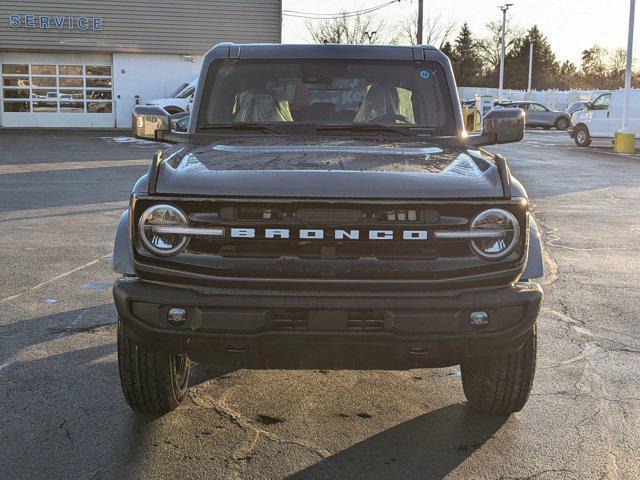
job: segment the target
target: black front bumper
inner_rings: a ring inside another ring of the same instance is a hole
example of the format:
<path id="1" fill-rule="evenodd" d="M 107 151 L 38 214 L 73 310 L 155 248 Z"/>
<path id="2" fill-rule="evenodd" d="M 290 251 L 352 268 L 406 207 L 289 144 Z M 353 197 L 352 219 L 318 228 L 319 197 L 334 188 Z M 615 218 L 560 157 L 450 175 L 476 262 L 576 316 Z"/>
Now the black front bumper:
<path id="1" fill-rule="evenodd" d="M 135 278 L 122 278 L 114 284 L 114 298 L 120 318 L 128 332 L 140 343 L 148 347 L 169 352 L 187 352 L 193 360 L 205 363 L 228 363 L 257 368 L 406 368 L 454 365 L 472 357 L 512 352 L 518 350 L 535 324 L 543 293 L 537 283 L 524 282 L 505 287 L 425 292 L 361 292 L 283 291 L 173 286 L 145 281 Z M 174 327 L 166 319 L 170 307 L 183 307 L 187 312 L 187 323 Z M 473 327 L 469 321 L 470 312 L 485 310 L 489 315 L 489 325 L 483 328 Z"/>

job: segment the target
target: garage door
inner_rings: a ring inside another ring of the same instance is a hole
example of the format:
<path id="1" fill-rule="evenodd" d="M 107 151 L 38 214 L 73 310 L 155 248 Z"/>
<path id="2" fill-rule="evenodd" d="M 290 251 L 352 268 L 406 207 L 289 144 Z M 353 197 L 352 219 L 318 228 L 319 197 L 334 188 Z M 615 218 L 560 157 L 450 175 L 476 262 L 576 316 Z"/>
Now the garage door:
<path id="1" fill-rule="evenodd" d="M 113 105 L 112 70 L 111 65 L 84 64 L 22 63 L 1 63 L 2 81 L 2 126 L 25 127 L 114 127 Z"/>

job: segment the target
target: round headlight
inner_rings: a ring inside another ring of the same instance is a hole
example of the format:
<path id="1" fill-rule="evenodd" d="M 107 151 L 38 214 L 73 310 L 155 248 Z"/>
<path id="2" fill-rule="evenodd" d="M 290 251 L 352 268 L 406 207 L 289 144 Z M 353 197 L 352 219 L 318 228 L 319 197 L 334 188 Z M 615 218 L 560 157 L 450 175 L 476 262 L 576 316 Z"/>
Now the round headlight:
<path id="1" fill-rule="evenodd" d="M 506 256 L 514 249 L 519 237 L 519 227 L 518 222 L 514 215 L 507 211 L 500 209 L 489 209 L 478 214 L 471 223 L 470 230 L 473 234 L 475 238 L 471 241 L 471 245 L 475 253 L 483 258 L 491 260 L 496 260 Z"/>
<path id="2" fill-rule="evenodd" d="M 179 229 L 188 227 L 188 220 L 185 214 L 179 209 L 170 205 L 161 204 L 152 206 L 144 211 L 141 216 L 138 223 L 139 235 L 142 242 L 147 249 L 155 254 L 164 256 L 173 255 L 177 253 L 184 248 L 190 238 L 184 234 L 176 233 Z"/>

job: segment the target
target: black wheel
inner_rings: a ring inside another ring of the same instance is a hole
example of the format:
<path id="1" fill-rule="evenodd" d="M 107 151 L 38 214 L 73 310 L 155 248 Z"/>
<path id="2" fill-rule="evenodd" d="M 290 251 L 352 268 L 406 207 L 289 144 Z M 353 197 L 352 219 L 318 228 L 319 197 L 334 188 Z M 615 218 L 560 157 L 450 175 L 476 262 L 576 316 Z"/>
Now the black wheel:
<path id="1" fill-rule="evenodd" d="M 565 117 L 561 117 L 556 120 L 555 124 L 555 128 L 558 130 L 566 130 L 569 126 L 569 122 Z"/>
<path id="2" fill-rule="evenodd" d="M 133 340 L 120 320 L 118 320 L 117 342 L 118 360 L 121 383 L 125 398 L 133 410 L 146 413 L 163 414 L 174 410 L 182 401 L 187 391 L 190 365 L 187 355 L 174 355 L 147 349 Z"/>
<path id="3" fill-rule="evenodd" d="M 582 147 L 588 147 L 591 143 L 591 138 L 588 130 L 586 126 L 581 125 L 574 128 L 574 140 L 577 146 Z"/>
<path id="4" fill-rule="evenodd" d="M 537 334 L 535 326 L 519 351 L 510 354 L 474 359 L 461 365 L 463 387 L 469 406 L 476 410 L 489 413 L 508 415 L 521 410 L 527 401 L 533 382 L 536 362 Z"/>

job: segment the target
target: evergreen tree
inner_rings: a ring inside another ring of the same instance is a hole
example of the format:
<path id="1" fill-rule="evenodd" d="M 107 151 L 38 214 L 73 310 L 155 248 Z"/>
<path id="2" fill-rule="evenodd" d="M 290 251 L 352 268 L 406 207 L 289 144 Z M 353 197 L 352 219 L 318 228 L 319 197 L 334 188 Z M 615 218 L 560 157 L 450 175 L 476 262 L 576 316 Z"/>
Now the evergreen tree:
<path id="1" fill-rule="evenodd" d="M 559 65 L 548 41 L 535 24 L 529 30 L 524 38 L 518 39 L 512 51 L 505 58 L 505 88 L 527 89 L 528 79 L 530 44 L 533 44 L 533 66 L 532 89 L 542 90 L 555 87 L 558 76 Z"/>
<path id="2" fill-rule="evenodd" d="M 442 45 L 441 50 L 444 54 L 448 56 L 453 64 L 454 59 L 453 58 L 454 53 L 453 48 L 453 47 L 449 41 L 447 41 Z"/>
<path id="3" fill-rule="evenodd" d="M 465 22 L 454 42 L 453 50 L 450 56 L 454 72 L 458 85 L 465 86 L 478 86 L 481 82 L 480 76 L 481 76 L 483 64 L 480 56 L 478 52 L 478 46 L 466 22 Z"/>
<path id="4" fill-rule="evenodd" d="M 581 78 L 578 72 L 576 65 L 572 62 L 566 59 L 560 66 L 558 76 L 556 81 L 554 87 L 564 90 L 581 87 Z"/>

